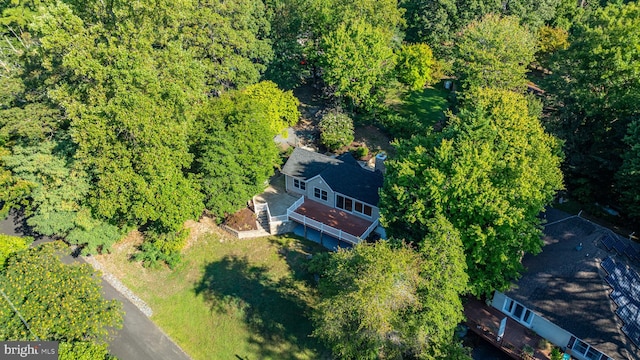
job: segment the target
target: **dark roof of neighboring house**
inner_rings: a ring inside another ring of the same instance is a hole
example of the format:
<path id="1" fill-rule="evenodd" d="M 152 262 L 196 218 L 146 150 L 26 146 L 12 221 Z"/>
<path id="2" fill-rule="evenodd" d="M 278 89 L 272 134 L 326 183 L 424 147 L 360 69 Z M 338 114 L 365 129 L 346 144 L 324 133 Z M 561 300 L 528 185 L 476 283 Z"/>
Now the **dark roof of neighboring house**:
<path id="1" fill-rule="evenodd" d="M 373 205 L 377 205 L 379 200 L 379 195 L 378 191 L 384 181 L 381 172 L 367 170 L 360 166 L 353 156 L 347 153 L 335 158 L 300 148 L 295 148 L 281 172 L 287 175 L 295 177 L 303 180 L 308 180 L 318 175 L 320 175 L 333 190 L 350 197 Z"/>
<path id="2" fill-rule="evenodd" d="M 527 270 L 513 288 L 505 294 L 530 308 L 544 317 L 614 359 L 633 359 L 640 360 L 639 350 L 621 330 L 623 323 L 615 313 L 617 305 L 608 297 L 612 290 L 603 278 L 607 275 L 600 266 L 600 261 L 613 254 L 603 247 L 600 240 L 605 234 L 611 234 L 608 230 L 579 217 L 575 217 L 546 226 L 543 251 L 536 256 L 526 255 L 523 259 L 523 264 Z M 581 250 L 577 249 L 582 244 Z"/>

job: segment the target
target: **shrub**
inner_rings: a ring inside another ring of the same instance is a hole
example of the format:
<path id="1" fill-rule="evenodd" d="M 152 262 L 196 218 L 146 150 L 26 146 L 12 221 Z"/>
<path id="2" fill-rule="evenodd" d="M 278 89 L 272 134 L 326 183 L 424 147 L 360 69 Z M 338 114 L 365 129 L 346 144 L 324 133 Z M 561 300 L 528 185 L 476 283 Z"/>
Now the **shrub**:
<path id="1" fill-rule="evenodd" d="M 369 149 L 365 146 L 367 145 L 363 145 L 355 149 L 354 154 L 355 152 L 355 157 L 359 159 L 365 157 L 369 154 Z"/>
<path id="2" fill-rule="evenodd" d="M 319 127 L 322 135 L 320 136 L 322 144 L 332 151 L 348 145 L 354 140 L 354 129 L 353 120 L 347 115 L 339 111 L 334 109 L 325 114 L 319 124 Z"/>
<path id="3" fill-rule="evenodd" d="M 562 352 L 556 347 L 554 347 L 551 352 L 551 360 L 562 360 L 563 356 Z"/>
<path id="4" fill-rule="evenodd" d="M 133 255 L 133 259 L 137 261 L 142 261 L 143 266 L 155 268 L 159 267 L 161 262 L 166 263 L 172 269 L 180 263 L 181 259 L 180 253 L 186 242 L 189 232 L 187 229 L 176 233 L 170 233 L 166 234 L 149 231 L 145 233 L 145 240 L 138 249 L 141 251 Z"/>

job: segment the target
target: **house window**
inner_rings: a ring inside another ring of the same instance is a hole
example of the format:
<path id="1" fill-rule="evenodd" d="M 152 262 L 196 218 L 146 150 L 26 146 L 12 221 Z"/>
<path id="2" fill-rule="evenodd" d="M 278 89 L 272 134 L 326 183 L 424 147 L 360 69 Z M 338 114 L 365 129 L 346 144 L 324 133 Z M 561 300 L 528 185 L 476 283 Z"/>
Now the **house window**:
<path id="1" fill-rule="evenodd" d="M 602 354 L 594 348 L 591 347 L 587 350 L 586 357 L 587 358 L 591 360 L 600 360 L 602 356 Z"/>
<path id="2" fill-rule="evenodd" d="M 294 179 L 293 182 L 294 187 L 302 190 L 306 190 L 306 183 L 303 181 L 296 179 Z"/>
<path id="3" fill-rule="evenodd" d="M 314 197 L 315 197 L 324 201 L 327 201 L 328 197 L 327 191 L 318 188 L 314 188 Z"/>
<path id="4" fill-rule="evenodd" d="M 516 320 L 527 325 L 531 325 L 534 316 L 533 312 L 528 309 L 519 303 L 514 301 L 511 299 L 506 299 L 503 308 L 504 311 L 509 314 Z"/>
<path id="5" fill-rule="evenodd" d="M 580 355 L 584 355 L 586 353 L 589 346 L 589 345 L 582 341 L 578 339 L 577 338 L 573 346 L 573 350 L 580 354 Z"/>
<path id="6" fill-rule="evenodd" d="M 368 216 L 372 216 L 372 207 L 368 205 L 364 205 L 364 214 Z"/>
<path id="7" fill-rule="evenodd" d="M 346 211 L 359 213 L 368 216 L 372 216 L 372 207 L 368 205 L 361 202 L 357 201 L 351 199 L 340 195 L 336 195 L 336 207 L 342 209 Z"/>
<path id="8" fill-rule="evenodd" d="M 354 211 L 358 213 L 363 214 L 367 216 L 371 216 L 372 214 L 372 207 L 363 203 L 355 201 L 354 204 Z"/>
<path id="9" fill-rule="evenodd" d="M 349 198 L 344 197 L 340 195 L 336 195 L 336 207 L 342 209 L 346 211 L 352 212 L 353 210 L 353 200 Z"/>

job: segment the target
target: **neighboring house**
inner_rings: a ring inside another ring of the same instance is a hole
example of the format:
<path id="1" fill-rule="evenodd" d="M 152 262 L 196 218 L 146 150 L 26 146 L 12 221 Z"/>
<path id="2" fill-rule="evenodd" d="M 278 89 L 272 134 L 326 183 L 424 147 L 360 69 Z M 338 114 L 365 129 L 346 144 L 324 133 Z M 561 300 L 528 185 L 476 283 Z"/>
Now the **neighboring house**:
<path id="1" fill-rule="evenodd" d="M 602 262 L 612 256 L 617 258 L 616 263 L 632 265 L 622 267 L 632 269 L 638 262 L 605 247 L 602 240 L 612 236 L 626 247 L 635 248 L 628 240 L 619 238 L 606 229 L 579 217 L 572 217 L 562 221 L 549 223 L 545 228 L 545 245 L 541 254 L 535 256 L 526 255 L 522 262 L 527 270 L 511 291 L 495 292 L 492 302 L 492 306 L 561 348 L 575 359 L 584 360 L 631 359 L 640 360 L 640 353 L 638 333 L 629 332 L 629 328 L 616 313 L 620 313 L 620 305 L 613 300 L 612 289 L 605 279 L 608 273 L 604 270 Z M 636 312 L 635 319 L 640 322 L 640 312 Z M 630 300 L 640 304 L 640 298 Z"/>
<path id="2" fill-rule="evenodd" d="M 307 227 L 320 232 L 321 237 L 326 234 L 348 245 L 356 244 L 363 239 L 367 238 L 378 225 L 379 211 L 378 207 L 379 191 L 383 182 L 383 176 L 380 167 L 387 156 L 379 155 L 376 159 L 378 170 L 364 169 L 349 152 L 335 158 L 300 148 L 295 148 L 281 172 L 286 176 L 286 191 L 292 194 L 301 196 L 301 204 L 288 212 L 289 219 L 303 225 L 306 231 Z"/>

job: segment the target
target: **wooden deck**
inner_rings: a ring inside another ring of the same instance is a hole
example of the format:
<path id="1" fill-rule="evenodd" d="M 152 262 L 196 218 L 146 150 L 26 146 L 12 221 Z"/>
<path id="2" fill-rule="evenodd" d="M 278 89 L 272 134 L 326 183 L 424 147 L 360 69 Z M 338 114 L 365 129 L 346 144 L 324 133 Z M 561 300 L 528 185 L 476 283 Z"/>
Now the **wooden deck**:
<path id="1" fill-rule="evenodd" d="M 305 200 L 303 204 L 295 210 L 295 212 L 313 220 L 317 221 L 326 225 L 345 232 L 356 237 L 362 236 L 365 231 L 374 223 L 343 211 L 309 200 Z"/>
<path id="2" fill-rule="evenodd" d="M 550 359 L 549 352 L 538 349 L 539 342 L 543 339 L 532 331 L 504 314 L 498 310 L 475 299 L 469 299 L 464 306 L 464 311 L 469 329 L 514 359 L 541 359 L 546 360 Z M 497 335 L 501 320 L 507 316 L 507 322 L 503 339 L 499 343 L 497 340 Z M 535 351 L 532 357 L 523 353 L 522 350 L 525 345 L 531 346 Z"/>

